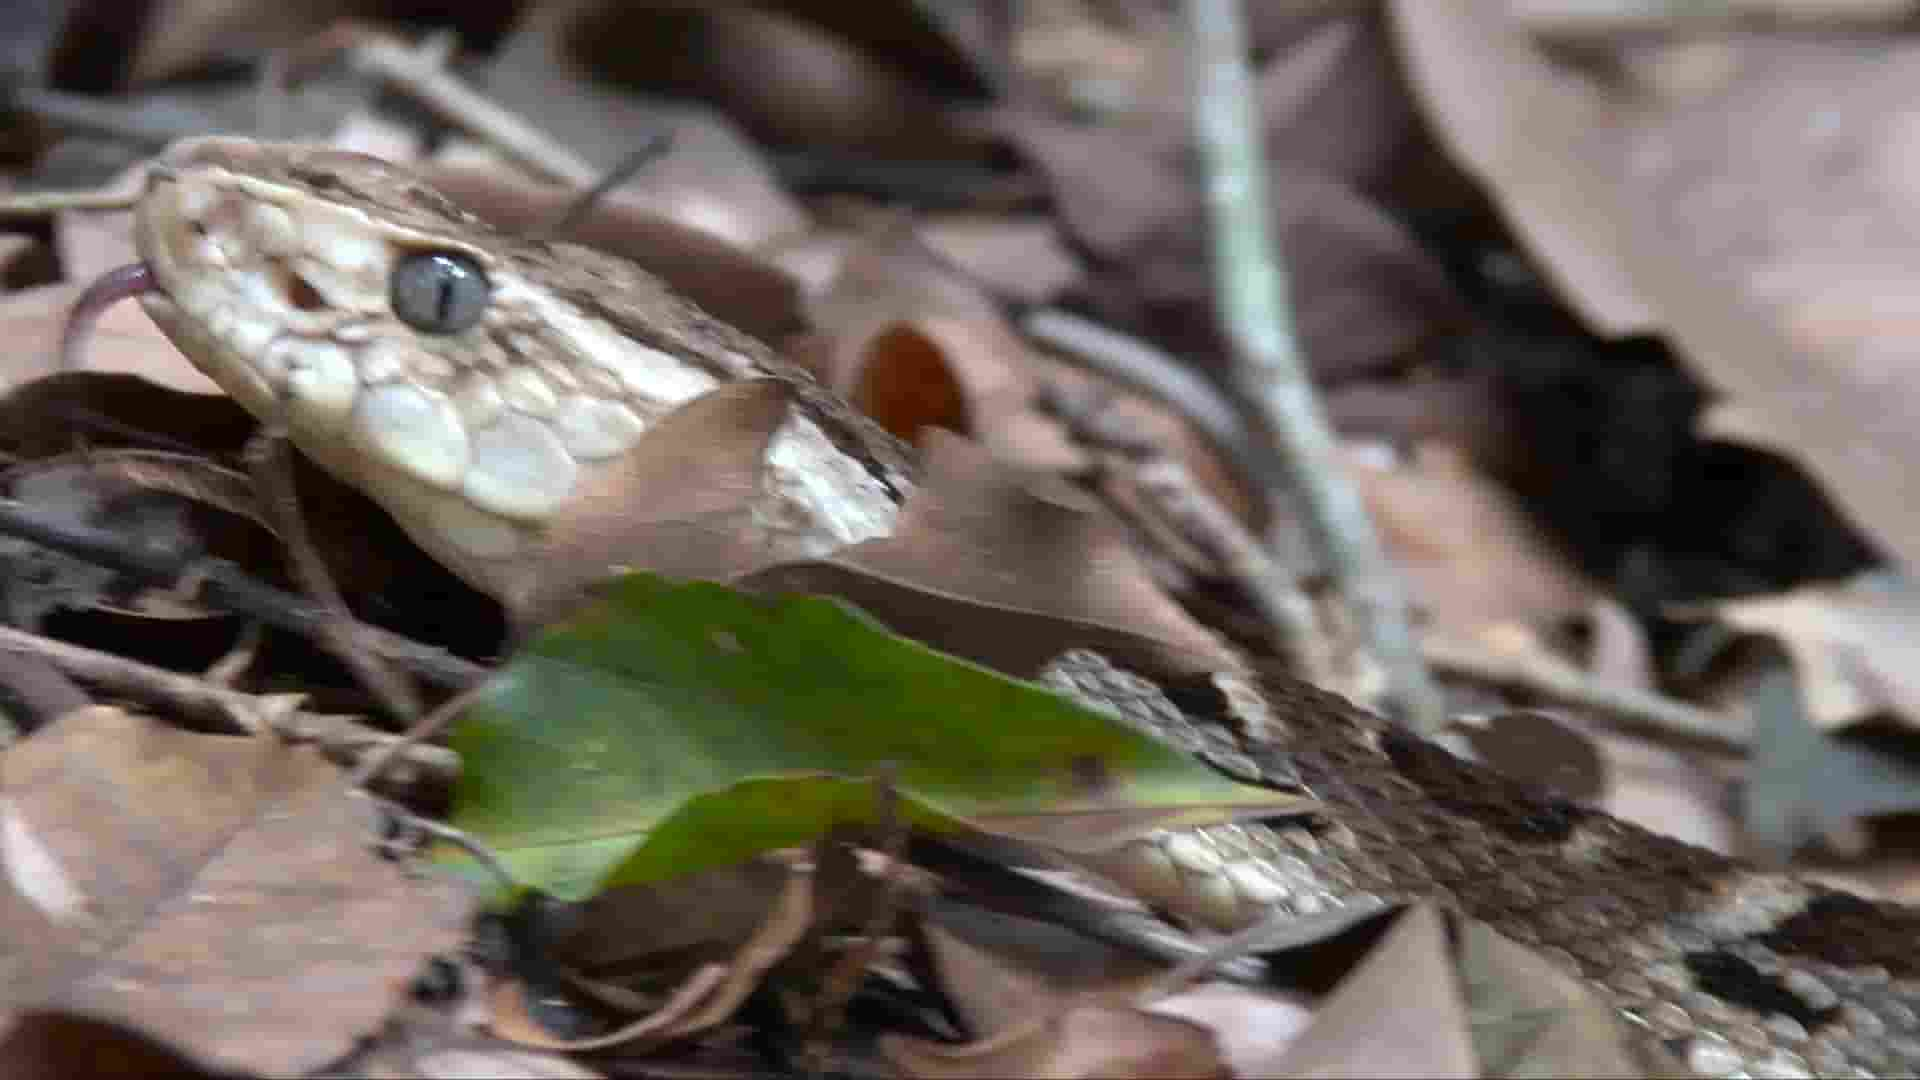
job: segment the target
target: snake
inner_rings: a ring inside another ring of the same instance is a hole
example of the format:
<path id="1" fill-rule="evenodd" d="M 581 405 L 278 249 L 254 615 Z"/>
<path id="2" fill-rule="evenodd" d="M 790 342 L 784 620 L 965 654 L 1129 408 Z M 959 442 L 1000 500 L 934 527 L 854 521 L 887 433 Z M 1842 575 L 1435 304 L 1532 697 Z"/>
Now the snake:
<path id="1" fill-rule="evenodd" d="M 918 476 L 911 451 L 769 348 L 686 302 L 637 265 L 587 248 L 501 233 L 459 208 L 408 168 L 326 147 L 211 135 L 176 143 L 156 160 L 133 218 L 140 263 L 104 277 L 78 304 L 84 314 L 131 295 L 199 370 L 332 475 L 375 500 L 420 546 L 476 587 L 508 602 L 537 588 L 525 569 L 582 501 L 649 498 L 616 483 L 634 448 L 676 410 L 730 384 L 774 383 L 786 408 L 766 446 L 756 518 L 789 557 L 818 556 L 889 532 Z M 1182 748 L 1239 779 L 1311 794 L 1317 808 L 1281 819 L 1156 832 L 1102 857 L 1094 868 L 1175 917 L 1224 930 L 1283 916 L 1308 918 L 1360 902 L 1435 900 L 1536 951 L 1612 1007 L 1625 1026 L 1700 1076 L 1895 1076 L 1920 1072 L 1920 909 L 1866 899 L 1685 844 L 1502 776 L 1266 664 L 1203 676 L 1134 672 L 1095 651 L 1065 648 L 1040 681 Z"/>

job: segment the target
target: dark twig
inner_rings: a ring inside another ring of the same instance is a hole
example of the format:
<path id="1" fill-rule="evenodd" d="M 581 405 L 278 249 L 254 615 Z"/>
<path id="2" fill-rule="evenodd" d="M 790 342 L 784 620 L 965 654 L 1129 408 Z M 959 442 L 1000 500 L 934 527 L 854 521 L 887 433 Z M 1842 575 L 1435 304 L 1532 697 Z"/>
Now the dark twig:
<path id="1" fill-rule="evenodd" d="M 805 1064 L 809 1076 L 825 1076 L 831 1056 L 833 1036 L 845 1021 L 845 1010 L 869 968 L 879 959 L 888 927 L 900 914 L 907 878 L 902 864 L 912 828 L 900 811 L 896 764 L 885 762 L 876 769 L 876 811 L 874 829 L 879 838 L 883 877 L 871 894 L 870 906 L 859 941 L 847 950 L 826 974 L 812 1012 Z"/>
<path id="2" fill-rule="evenodd" d="M 307 638 L 317 634 L 322 620 L 332 617 L 298 596 L 261 583 L 230 562 L 221 559 L 184 557 L 172 550 L 134 544 L 116 533 L 54 520 L 14 500 L 0 498 L 0 533 L 27 539 L 84 560 L 119 571 L 150 585 L 171 586 L 185 579 L 195 581 L 211 602 Z M 458 689 L 487 677 L 487 668 L 377 627 L 355 622 L 355 634 L 369 649 L 438 685 Z"/>
<path id="3" fill-rule="evenodd" d="M 1237 0 L 1186 0 L 1195 84 L 1195 126 L 1205 174 L 1221 323 L 1235 354 L 1230 385 L 1271 440 L 1292 486 L 1297 489 L 1321 550 L 1368 648 L 1387 673 L 1402 718 L 1418 731 L 1433 732 L 1445 721 L 1443 705 L 1417 650 L 1402 590 L 1358 495 L 1336 455 L 1336 446 L 1297 348 L 1285 277 L 1275 253 L 1267 202 L 1268 179 L 1253 101 L 1246 32 Z"/>
<path id="4" fill-rule="evenodd" d="M 574 196 L 554 219 L 529 232 L 525 239 L 531 241 L 545 241 L 561 236 L 571 229 L 612 191 L 648 165 L 657 161 L 672 150 L 673 132 L 664 130 L 648 134 L 639 146 L 589 187 Z"/>
<path id="5" fill-rule="evenodd" d="M 1319 685 L 1334 685 L 1336 679 L 1317 628 L 1312 602 L 1300 587 L 1297 577 L 1285 571 L 1227 509 L 1199 486 L 1184 466 L 1169 459 L 1142 462 L 1134 471 L 1139 491 L 1191 542 L 1195 543 L 1243 590 L 1268 629 L 1276 652 L 1302 677 Z"/>
<path id="6" fill-rule="evenodd" d="M 1273 470 L 1267 461 L 1265 447 L 1248 431 L 1244 418 L 1230 399 L 1214 384 L 1153 345 L 1061 309 L 1045 308 L 1031 311 L 1020 320 L 1023 332 L 1075 364 L 1165 405 L 1191 425 L 1235 471 L 1247 492 L 1269 500 L 1268 513 L 1277 511 L 1270 488 Z"/>
<path id="7" fill-rule="evenodd" d="M 1211 952 L 1191 936 L 1144 911 L 1103 903 L 1072 893 L 985 856 L 931 836 L 913 836 L 908 855 L 914 864 L 962 888 L 968 900 L 986 908 L 1027 919 L 1054 924 L 1136 955 L 1177 963 L 1208 956 Z M 1257 983 L 1266 977 L 1266 964 L 1254 958 L 1236 958 L 1215 971 L 1220 977 L 1239 982 Z"/>

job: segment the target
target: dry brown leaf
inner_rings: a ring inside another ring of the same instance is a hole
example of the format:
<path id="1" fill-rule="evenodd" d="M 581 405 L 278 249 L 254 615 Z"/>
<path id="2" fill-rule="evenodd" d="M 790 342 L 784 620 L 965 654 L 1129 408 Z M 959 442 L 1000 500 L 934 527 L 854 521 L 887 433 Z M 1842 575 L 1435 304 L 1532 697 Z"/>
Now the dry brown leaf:
<path id="1" fill-rule="evenodd" d="M 999 296 L 1032 306 L 1049 302 L 1063 291 L 1081 274 L 1081 260 L 1065 244 L 1058 225 L 1050 216 L 956 215 L 934 216 L 918 224 L 918 234 L 926 247 L 976 281 L 983 283 Z"/>
<path id="2" fill-rule="evenodd" d="M 615 203 L 634 202 L 666 218 L 717 237 L 744 250 L 756 250 L 771 241 L 802 233 L 809 225 L 809 214 L 772 176 L 751 141 L 733 123 L 712 110 L 684 103 L 671 103 L 606 84 L 565 50 L 566 25 L 581 5 L 558 3 L 528 6 L 520 24 L 497 51 L 486 72 L 485 85 L 490 98 L 599 169 L 612 169 L 650 139 L 670 134 L 669 152 L 650 160 L 642 171 L 608 198 Z"/>
<path id="3" fill-rule="evenodd" d="M 568 53 L 608 81 L 708 102 L 770 144 L 859 150 L 903 156 L 949 156 L 967 146 L 913 72 L 866 52 L 819 26 L 771 10 L 734 6 L 639 5 L 612 3 L 587 11 L 565 29 Z"/>
<path id="4" fill-rule="evenodd" d="M 1603 333 L 1663 331 L 1698 374 L 1744 416 L 1741 435 L 1796 458 L 1880 545 L 1910 566 L 1920 562 L 1920 497 L 1908 463 L 1920 459 L 1920 386 L 1900 353 L 1914 310 L 1907 285 L 1920 267 L 1914 209 L 1920 125 L 1912 121 L 1915 45 L 1870 36 L 1742 35 L 1698 45 L 1651 43 L 1615 55 L 1632 84 L 1604 88 L 1551 61 L 1496 7 L 1457 0 L 1404 0 L 1393 8 L 1416 84 L 1430 115 L 1461 158 L 1482 175 L 1565 295 Z"/>
<path id="5" fill-rule="evenodd" d="M 1628 1031 L 1613 1007 L 1540 955 L 1503 937 L 1479 921 L 1457 917 L 1459 976 L 1473 1020 L 1473 1047 L 1488 1077 L 1523 1077 L 1554 1075 L 1627 1078 L 1654 1075 L 1680 1075 L 1680 1067 L 1655 1044 Z"/>
<path id="6" fill-rule="evenodd" d="M 967 1032 L 980 1039 L 1023 1026 L 1036 1016 L 1054 1013 L 1071 1001 L 1122 1003 L 1165 966 L 1045 923 L 949 902 L 934 905 L 922 926 L 921 935 L 940 988 L 951 1002 Z"/>
<path id="7" fill-rule="evenodd" d="M 954 273 L 904 223 L 872 231 L 842 253 L 837 273 L 811 306 L 819 330 L 795 358 L 899 437 L 913 443 L 927 427 L 943 427 L 982 442 L 998 460 L 1014 466 L 1076 471 L 1090 464 L 1087 454 L 1069 439 L 1064 423 L 1040 409 L 1043 385 L 1058 391 L 1057 398 L 1090 403 L 1116 389 L 1104 379 L 1036 353 L 1008 324 L 977 284 Z M 1255 500 L 1233 479 L 1215 449 L 1167 407 L 1121 392 L 1102 404 L 1100 422 L 1182 461 L 1205 486 L 1247 520 Z"/>
<path id="8" fill-rule="evenodd" d="M 1609 126 L 1612 116 L 1608 106 L 1573 74 L 1550 67 L 1535 51 L 1523 27 L 1508 18 L 1501 6 L 1468 0 L 1397 0 L 1388 6 L 1409 82 L 1433 129 L 1458 161 L 1484 181 L 1518 234 L 1559 287 L 1560 295 L 1603 336 L 1623 336 L 1656 330 L 1659 319 L 1621 257 L 1614 207 L 1597 197 L 1584 143 L 1591 131 Z"/>
<path id="9" fill-rule="evenodd" d="M 702 1032 L 730 1018 L 764 979 L 769 969 L 787 957 L 798 943 L 816 924 L 812 873 L 788 867 L 782 886 L 750 934 L 721 962 L 700 964 L 660 1008 L 639 1020 L 604 1035 L 582 1039 L 560 1039 L 547 1034 L 526 1013 L 523 999 L 515 989 L 518 984 L 504 983 L 495 997 L 495 1032 L 514 1041 L 546 1049 L 585 1050 L 617 1047 L 633 1052 Z"/>
<path id="10" fill-rule="evenodd" d="M 724 578 L 791 556 L 776 529 L 755 519 L 754 502 L 761 495 L 766 447 L 789 413 L 789 390 L 778 381 L 759 379 L 725 384 L 688 402 L 653 423 L 630 452 L 587 473 L 577 495 L 546 528 L 537 547 L 505 558 L 467 560 L 466 574 L 486 578 L 487 588 L 522 625 L 535 625 L 574 606 L 589 587 L 624 569 L 647 570 L 687 578 Z M 636 506 L 635 492 L 647 492 L 647 498 Z"/>
<path id="11" fill-rule="evenodd" d="M 868 331 L 872 326 L 898 320 L 940 316 L 991 324 L 999 319 L 999 307 L 975 283 L 957 274 L 930 250 L 908 219 L 880 220 L 843 248 L 828 287 L 811 298 L 807 309 L 816 331 L 833 336 L 855 335 Z"/>
<path id="12" fill-rule="evenodd" d="M 1391 43 L 1377 12 L 1365 11 L 1329 19 L 1289 48 L 1276 54 L 1258 74 L 1257 104 L 1272 157 L 1334 176 L 1364 189 L 1374 189 L 1391 176 L 1391 169 L 1418 135 L 1418 119 L 1397 71 Z"/>
<path id="13" fill-rule="evenodd" d="M 1316 1077 L 1476 1077 L 1481 1074 L 1468 1027 L 1467 1009 L 1455 978 L 1445 924 L 1439 910 L 1422 903 L 1403 912 L 1362 961 L 1321 1004 L 1311 1025 L 1275 1060 L 1264 1063 L 1253 1075 Z"/>
<path id="14" fill-rule="evenodd" d="M 1416 595 L 1435 628 L 1470 638 L 1499 623 L 1538 625 L 1581 613 L 1592 598 L 1592 587 L 1563 555 L 1551 547 L 1504 490 L 1477 471 L 1459 448 L 1443 443 L 1420 443 L 1413 461 L 1397 468 L 1373 468 L 1350 456 L 1351 472 L 1398 564 L 1411 580 Z"/>
<path id="15" fill-rule="evenodd" d="M 1085 1004 L 1070 1006 L 1055 1015 L 1034 1019 L 993 1037 L 960 1047 L 891 1035 L 881 1038 L 881 1052 L 904 1076 L 932 1080 L 1017 1076 L 1061 1080 L 1097 1077 L 1226 1080 L 1229 1075 L 1212 1034 L 1202 1026 L 1186 1020 L 1112 1005 Z"/>
<path id="16" fill-rule="evenodd" d="M 995 116 L 993 123 L 1047 178 L 1064 225 L 1094 260 L 1077 292 L 1107 321 L 1147 331 L 1164 346 L 1218 367 L 1225 350 L 1216 329 L 1211 260 L 1201 199 L 1163 137 L 1125 128 L 1084 129 L 1033 114 L 1009 112 Z M 1463 309 L 1442 271 L 1401 224 L 1338 177 L 1279 161 L 1270 172 L 1274 232 L 1286 259 L 1298 338 L 1316 376 L 1331 380 L 1367 373 L 1395 360 L 1412 347 L 1462 318 Z"/>
<path id="17" fill-rule="evenodd" d="M 1115 524 L 1097 506 L 1056 478 L 998 465 L 978 446 L 936 430 L 928 440 L 921 487 L 908 497 L 893 535 L 849 546 L 825 561 L 787 563 L 748 575 L 743 581 L 757 588 L 828 593 L 846 598 L 906 637 L 1020 677 L 1029 677 L 1062 650 L 1077 645 L 1102 649 L 1137 671 L 1197 673 L 1235 669 L 1236 657 L 1219 639 L 1189 618 L 1147 575 Z"/>
<path id="18" fill-rule="evenodd" d="M 1585 804 L 1599 798 L 1608 786 L 1607 766 L 1597 745 L 1583 733 L 1545 713 L 1519 709 L 1501 711 L 1465 724 L 1461 735 L 1470 744 L 1477 758 L 1510 778 L 1543 787 Z"/>
<path id="19" fill-rule="evenodd" d="M 1809 718 L 1824 730 L 1836 730 L 1867 718 L 1883 716 L 1920 729 L 1920 590 L 1909 579 L 1876 571 L 1840 584 L 1810 586 L 1787 593 L 1727 602 L 1716 608 L 1721 617 L 1736 627 L 1776 637 L 1792 657 Z"/>
<path id="20" fill-rule="evenodd" d="M 297 1074 L 335 1059 L 379 1024 L 427 955 L 457 946 L 472 901 L 452 885 L 413 880 L 374 853 L 375 814 L 313 750 L 285 746 L 276 740 L 193 735 L 103 706 L 68 715 L 10 750 L 0 767 L 7 841 L 0 851 L 7 872 L 0 949 L 8 1005 L 74 1011 L 127 1023 L 210 1063 L 276 1075 Z"/>
<path id="21" fill-rule="evenodd" d="M 557 958 L 590 977 L 610 979 L 671 954 L 700 953 L 719 958 L 732 954 L 762 924 L 790 884 L 792 870 L 778 862 L 762 859 L 648 886 L 615 886 L 585 902 L 571 921 L 576 926 L 558 945 Z"/>

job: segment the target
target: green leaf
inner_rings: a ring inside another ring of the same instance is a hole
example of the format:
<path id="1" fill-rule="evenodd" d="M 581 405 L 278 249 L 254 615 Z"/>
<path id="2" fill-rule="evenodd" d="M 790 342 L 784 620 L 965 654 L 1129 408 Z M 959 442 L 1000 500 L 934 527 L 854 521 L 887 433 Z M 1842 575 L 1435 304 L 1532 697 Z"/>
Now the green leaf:
<path id="1" fill-rule="evenodd" d="M 923 828 L 950 830 L 987 816 L 1109 813 L 1144 808 L 1202 809 L 1177 823 L 1220 819 L 1214 808 L 1283 805 L 1295 797 L 1234 783 L 1189 757 L 1047 689 L 1005 677 L 890 635 L 867 617 L 831 599 L 807 596 L 758 597 L 706 582 L 676 584 L 646 573 L 616 581 L 602 604 L 537 638 L 507 666 L 457 726 L 451 739 L 463 762 L 452 821 L 494 848 L 521 880 L 566 898 L 584 898 L 606 884 L 649 881 L 732 864 L 756 852 L 808 842 L 838 824 L 871 820 L 878 811 L 875 778 L 887 770 L 901 795 L 901 818 Z"/>

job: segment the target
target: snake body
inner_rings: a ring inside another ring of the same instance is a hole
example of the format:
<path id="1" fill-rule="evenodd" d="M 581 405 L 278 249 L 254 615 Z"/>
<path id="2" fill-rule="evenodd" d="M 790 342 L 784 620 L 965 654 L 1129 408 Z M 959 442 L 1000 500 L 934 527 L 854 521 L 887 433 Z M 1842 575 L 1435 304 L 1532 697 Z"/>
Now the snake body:
<path id="1" fill-rule="evenodd" d="M 791 409 L 767 448 L 764 511 L 800 558 L 888 532 L 914 466 L 892 439 L 750 339 L 689 306 L 634 266 L 585 249 L 525 241 L 491 231 L 404 170 L 353 154 L 237 139 L 200 139 L 169 150 L 135 215 L 150 314 L 182 351 L 251 412 L 284 428 L 306 455 L 383 505 L 424 548 L 480 588 L 507 599 L 524 586 L 515 569 L 578 500 L 619 490 L 602 482 L 667 412 L 723 383 L 771 377 L 790 389 Z M 1277 909 L 1308 915 L 1362 896 L 1442 899 L 1558 961 L 1703 1075 L 1920 1074 L 1920 913 L 1806 885 L 1541 795 L 1394 729 L 1342 700 L 1278 673 L 1177 687 L 1122 671 L 1095 654 L 1070 654 L 1046 673 L 1056 686 L 1253 781 L 1310 791 L 1326 809 L 1301 821 L 1190 830 L 1151 837 L 1100 867 L 1166 908 L 1220 927 L 1243 925 Z M 397 288 L 421 259 L 451 261 L 459 272 Z M 459 281 L 474 272 L 487 286 L 477 309 Z M 427 331 L 401 317 L 406 306 L 426 309 Z M 1266 735 L 1243 745 L 1234 733 L 1251 727 Z"/>

